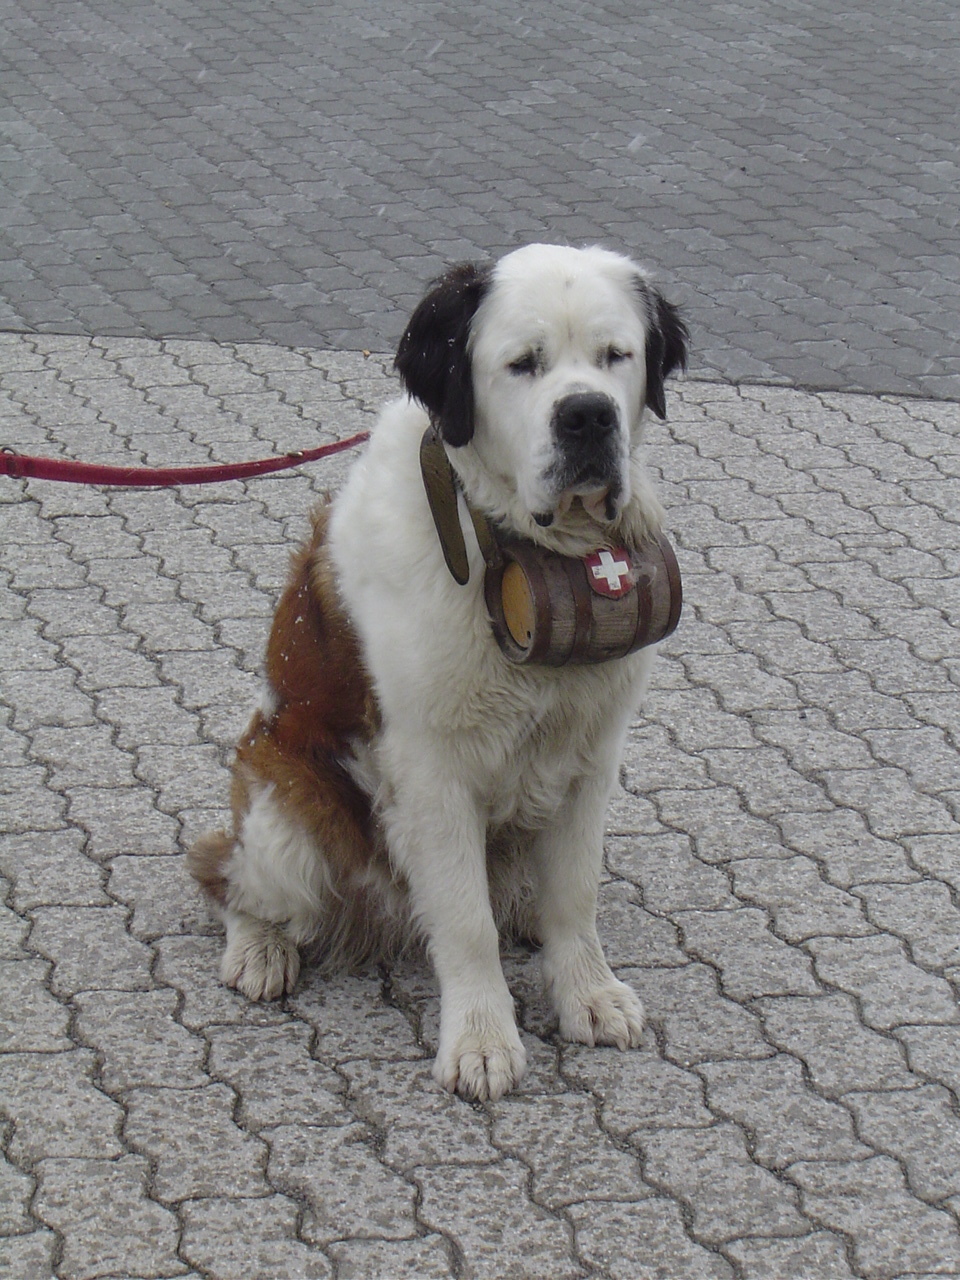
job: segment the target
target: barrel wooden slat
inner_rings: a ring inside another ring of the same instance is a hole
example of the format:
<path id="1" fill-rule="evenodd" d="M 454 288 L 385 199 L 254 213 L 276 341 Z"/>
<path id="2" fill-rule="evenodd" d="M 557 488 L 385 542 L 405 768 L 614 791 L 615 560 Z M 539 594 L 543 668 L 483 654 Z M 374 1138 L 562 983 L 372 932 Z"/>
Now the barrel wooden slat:
<path id="1" fill-rule="evenodd" d="M 531 543 L 503 541 L 501 564 L 487 568 L 484 594 L 495 634 L 504 654 L 513 662 L 560 666 L 569 663 L 595 663 L 613 660 L 666 637 L 677 627 L 682 603 L 682 588 L 678 566 L 671 546 L 664 537 L 629 552 L 636 584 L 618 599 L 597 593 L 589 584 L 586 564 L 577 558 L 559 556 Z M 507 565 L 513 580 L 504 598 L 503 579 Z M 505 609 L 512 610 L 510 627 Z"/>

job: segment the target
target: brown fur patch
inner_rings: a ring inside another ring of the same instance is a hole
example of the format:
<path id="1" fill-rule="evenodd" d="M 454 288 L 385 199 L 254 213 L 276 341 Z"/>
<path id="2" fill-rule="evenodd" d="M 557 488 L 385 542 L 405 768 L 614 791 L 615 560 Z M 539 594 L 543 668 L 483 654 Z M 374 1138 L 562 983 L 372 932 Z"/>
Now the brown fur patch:
<path id="1" fill-rule="evenodd" d="M 188 865 L 193 875 L 214 901 L 224 904 L 227 887 L 225 868 L 256 788 L 273 784 L 275 801 L 291 821 L 310 835 L 326 862 L 334 882 L 347 880 L 375 858 L 387 872 L 387 860 L 378 843 L 369 800 L 343 767 L 354 740 L 369 741 L 376 728 L 377 710 L 356 636 L 340 604 L 325 539 L 329 510 L 325 504 L 313 514 L 311 537 L 292 555 L 290 576 L 275 613 L 266 653 L 266 676 L 277 704 L 271 716 L 257 710 L 237 747 L 231 795 L 234 829 L 233 838 L 222 832 L 205 835 L 190 852 Z"/>
<path id="2" fill-rule="evenodd" d="M 225 831 L 214 831 L 204 835 L 192 846 L 187 855 L 187 865 L 190 873 L 204 891 L 217 903 L 222 906 L 226 903 L 227 882 L 223 870 L 233 848 L 233 840 Z"/>

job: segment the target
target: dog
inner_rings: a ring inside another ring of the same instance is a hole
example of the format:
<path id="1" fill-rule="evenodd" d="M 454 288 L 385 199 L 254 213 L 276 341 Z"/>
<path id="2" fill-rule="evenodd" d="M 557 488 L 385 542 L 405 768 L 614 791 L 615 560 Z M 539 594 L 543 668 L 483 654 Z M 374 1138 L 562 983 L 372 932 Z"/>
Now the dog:
<path id="1" fill-rule="evenodd" d="M 263 698 L 238 746 L 232 774 L 233 829 L 204 836 L 189 853 L 189 866 L 227 928 L 221 979 L 253 1000 L 273 999 L 294 988 L 305 946 L 330 970 L 397 953 L 412 939 L 425 943 L 439 982 L 442 1009 L 434 1079 L 471 1100 L 497 1099 L 520 1082 L 526 1060 L 499 955 L 500 932 L 532 938 L 540 947 L 542 977 L 564 1039 L 636 1047 L 644 1028 L 641 1001 L 608 967 L 595 929 L 605 811 L 654 650 L 595 665 L 554 667 L 511 664 L 494 641 L 483 593 L 484 564 L 466 504 L 499 529 L 566 556 L 583 556 L 601 546 L 640 544 L 658 532 L 663 514 L 639 455 L 644 409 L 665 417 L 664 379 L 686 364 L 688 331 L 678 312 L 630 259 L 606 250 L 534 244 L 514 251 L 492 266 L 461 264 L 437 281 L 414 311 L 399 346 L 395 362 L 407 396 L 386 408 L 339 495 L 314 515 L 311 536 L 295 555 L 268 643 Z M 470 577 L 462 586 L 448 571 L 421 475 L 419 443 L 431 423 L 453 470 Z"/>

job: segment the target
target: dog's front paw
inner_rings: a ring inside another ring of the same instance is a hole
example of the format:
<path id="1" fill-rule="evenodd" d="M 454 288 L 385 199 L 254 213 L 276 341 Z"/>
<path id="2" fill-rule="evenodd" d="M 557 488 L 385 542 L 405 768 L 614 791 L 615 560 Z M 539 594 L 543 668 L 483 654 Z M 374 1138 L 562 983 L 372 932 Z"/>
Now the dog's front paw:
<path id="1" fill-rule="evenodd" d="M 440 1046 L 433 1068 L 434 1078 L 446 1089 L 471 1100 L 494 1101 L 517 1086 L 525 1070 L 526 1054 L 512 1018 L 506 1020 L 489 1011 L 471 1010 L 452 1028 L 441 1032 Z"/>
<path id="2" fill-rule="evenodd" d="M 298 977 L 300 965 L 299 951 L 282 926 L 247 916 L 240 917 L 228 923 L 227 945 L 221 964 L 221 979 L 227 986 L 235 988 L 248 998 L 255 1001 L 272 1000 L 292 990 Z"/>
<path id="3" fill-rule="evenodd" d="M 588 991 L 567 994 L 557 1000 L 561 1035 L 565 1039 L 590 1045 L 614 1045 L 622 1050 L 640 1046 L 644 1024 L 644 1012 L 640 1000 L 630 988 L 611 975 L 609 981 Z"/>

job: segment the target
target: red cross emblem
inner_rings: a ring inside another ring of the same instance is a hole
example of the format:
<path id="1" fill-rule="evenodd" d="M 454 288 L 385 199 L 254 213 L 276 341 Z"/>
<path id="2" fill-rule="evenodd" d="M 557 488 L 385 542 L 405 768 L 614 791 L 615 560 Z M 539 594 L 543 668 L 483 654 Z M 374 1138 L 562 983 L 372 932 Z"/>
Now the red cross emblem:
<path id="1" fill-rule="evenodd" d="M 629 553 L 623 548 L 604 548 L 593 552 L 583 558 L 589 584 L 596 593 L 616 600 L 628 593 L 635 584 L 636 578 Z"/>

